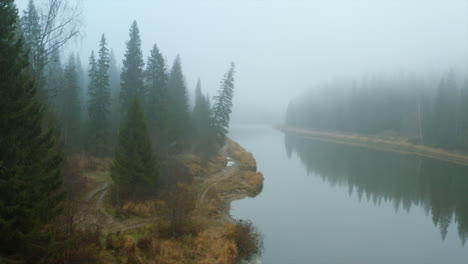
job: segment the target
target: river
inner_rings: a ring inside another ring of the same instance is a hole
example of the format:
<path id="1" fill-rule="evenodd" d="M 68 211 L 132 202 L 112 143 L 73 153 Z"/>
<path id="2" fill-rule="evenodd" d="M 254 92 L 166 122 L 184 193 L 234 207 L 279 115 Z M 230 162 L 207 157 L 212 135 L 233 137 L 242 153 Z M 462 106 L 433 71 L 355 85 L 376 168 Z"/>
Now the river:
<path id="1" fill-rule="evenodd" d="M 394 153 L 380 152 L 361 148 L 290 137 L 268 126 L 236 125 L 231 128 L 230 137 L 254 154 L 257 161 L 258 170 L 263 172 L 265 177 L 264 188 L 260 196 L 233 202 L 231 214 L 236 218 L 249 219 L 255 224 L 264 236 L 264 252 L 262 258 L 263 264 L 303 264 L 310 263 L 351 264 L 374 263 L 386 264 L 405 263 L 417 264 L 442 263 L 468 263 L 468 245 L 464 245 L 468 234 L 468 168 L 443 162 Z"/>

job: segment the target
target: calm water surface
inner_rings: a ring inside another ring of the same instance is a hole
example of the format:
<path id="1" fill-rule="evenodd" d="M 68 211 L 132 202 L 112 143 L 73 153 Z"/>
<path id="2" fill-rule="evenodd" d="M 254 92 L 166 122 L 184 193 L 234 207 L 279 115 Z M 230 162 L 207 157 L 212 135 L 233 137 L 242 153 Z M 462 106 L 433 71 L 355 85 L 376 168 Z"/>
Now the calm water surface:
<path id="1" fill-rule="evenodd" d="M 366 149 L 288 137 L 267 126 L 232 126 L 231 137 L 254 154 L 260 171 L 266 176 L 263 192 L 256 198 L 232 202 L 232 215 L 237 218 L 251 219 L 264 235 L 264 251 L 262 262 L 267 264 L 344 263 L 358 264 L 367 263 L 409 263 L 413 264 L 444 263 L 468 263 L 468 245 L 464 245 L 468 232 L 468 168 L 437 161 L 399 154 L 371 151 Z"/>

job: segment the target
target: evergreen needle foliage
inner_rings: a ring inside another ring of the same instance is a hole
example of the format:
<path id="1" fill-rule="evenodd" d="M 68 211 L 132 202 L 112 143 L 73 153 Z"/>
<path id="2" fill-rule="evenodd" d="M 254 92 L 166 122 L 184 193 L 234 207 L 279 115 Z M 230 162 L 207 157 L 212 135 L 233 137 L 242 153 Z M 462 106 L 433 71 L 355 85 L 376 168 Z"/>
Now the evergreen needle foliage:
<path id="1" fill-rule="evenodd" d="M 214 126 L 214 121 L 211 108 L 209 97 L 202 94 L 201 83 L 200 79 L 199 79 L 196 86 L 195 95 L 195 106 L 192 113 L 192 118 L 195 129 L 195 147 L 200 153 L 205 155 L 205 159 L 209 157 L 216 152 L 217 149 L 216 146 Z"/>
<path id="2" fill-rule="evenodd" d="M 232 104 L 234 85 L 234 79 L 235 67 L 234 63 L 231 63 L 231 66 L 221 82 L 221 86 L 219 90 L 219 95 L 215 97 L 215 104 L 213 110 L 214 125 L 214 129 L 216 140 L 219 146 L 223 146 L 226 140 L 226 136 L 229 130 L 230 115 L 232 111 L 233 102 Z"/>
<path id="3" fill-rule="evenodd" d="M 81 89 L 74 55 L 71 54 L 64 71 L 65 88 L 62 94 L 61 117 L 62 134 L 65 142 L 68 149 L 74 149 L 76 150 L 80 147 L 81 139 Z"/>
<path id="4" fill-rule="evenodd" d="M 135 98 L 122 125 L 120 133 L 118 145 L 115 153 L 115 157 L 111 175 L 117 186 L 117 191 L 120 197 L 126 198 L 130 197 L 135 198 L 137 191 L 154 191 L 156 185 L 158 174 L 158 170 L 156 158 L 153 152 L 143 112 L 139 103 L 139 99 Z"/>
<path id="5" fill-rule="evenodd" d="M 145 77 L 148 94 L 146 102 L 146 115 L 148 118 L 150 133 L 155 141 L 163 140 L 163 134 L 167 133 L 169 96 L 167 86 L 168 77 L 166 69 L 166 62 L 156 45 L 154 45 L 148 58 L 147 67 L 145 73 Z"/>
<path id="6" fill-rule="evenodd" d="M 188 101 L 187 90 L 182 70 L 181 61 L 178 55 L 175 60 L 169 76 L 168 85 L 170 102 L 169 105 L 169 127 L 172 138 L 173 141 L 179 144 L 186 144 L 188 136 L 188 131 L 190 127 L 190 123 L 188 109 Z"/>
<path id="7" fill-rule="evenodd" d="M 99 52 L 99 59 L 96 61 L 93 53 L 91 54 L 89 75 L 90 81 L 88 90 L 89 98 L 88 111 L 89 115 L 88 136 L 89 149 L 96 155 L 104 155 L 109 153 L 110 147 L 109 115 L 110 101 L 109 74 L 109 67 L 110 59 L 105 36 L 102 35 Z"/>
<path id="8" fill-rule="evenodd" d="M 134 21 L 131 26 L 129 34 L 130 39 L 126 44 L 127 48 L 123 62 L 123 68 L 121 74 L 121 89 L 120 96 L 121 110 L 125 113 L 132 102 L 131 101 L 135 96 L 139 96 L 140 100 L 144 95 L 144 86 L 143 79 L 144 73 L 143 69 L 144 65 L 143 57 L 141 49 L 141 40 L 138 26 L 136 21 Z"/>
<path id="9" fill-rule="evenodd" d="M 62 153 L 60 147 L 52 130 L 43 128 L 44 116 L 45 111 L 43 105 L 39 103 L 37 93 L 28 63 L 27 57 L 23 51 L 23 41 L 16 37 L 17 13 L 13 0 L 0 0 L 0 129 L 1 133 L 0 144 L 0 262 L 47 263 L 52 251 L 53 235 L 44 229 L 44 225 L 52 220 L 60 211 L 60 204 L 63 199 L 61 170 L 62 164 Z"/>

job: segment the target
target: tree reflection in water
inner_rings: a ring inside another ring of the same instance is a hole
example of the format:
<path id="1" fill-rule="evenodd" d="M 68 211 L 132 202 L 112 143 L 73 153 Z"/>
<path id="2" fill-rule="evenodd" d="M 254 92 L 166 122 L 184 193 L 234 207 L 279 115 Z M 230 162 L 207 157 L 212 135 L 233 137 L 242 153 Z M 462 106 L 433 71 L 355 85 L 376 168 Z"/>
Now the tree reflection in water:
<path id="1" fill-rule="evenodd" d="M 327 182 L 332 185 L 347 186 L 350 195 L 356 193 L 360 200 L 364 198 L 378 206 L 384 201 L 393 203 L 396 211 L 402 209 L 410 211 L 412 206 L 421 206 L 431 215 L 434 223 L 440 230 L 442 239 L 445 239 L 449 225 L 453 222 L 458 225 L 458 234 L 464 245 L 468 234 L 468 167 L 435 160 L 389 152 L 380 152 L 364 148 L 295 137 L 285 136 L 285 148 L 289 159 L 293 153 L 296 153 L 306 168 L 308 174 L 317 175 Z"/>

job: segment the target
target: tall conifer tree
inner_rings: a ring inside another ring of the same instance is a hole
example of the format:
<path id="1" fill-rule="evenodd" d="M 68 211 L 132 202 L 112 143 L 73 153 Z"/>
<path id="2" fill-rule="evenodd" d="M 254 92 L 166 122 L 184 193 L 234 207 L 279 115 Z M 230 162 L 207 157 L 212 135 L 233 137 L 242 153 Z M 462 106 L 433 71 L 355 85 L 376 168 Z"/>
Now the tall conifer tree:
<path id="1" fill-rule="evenodd" d="M 117 186 L 119 196 L 126 195 L 135 198 L 137 190 L 142 191 L 154 190 L 158 175 L 158 170 L 155 156 L 152 149 L 151 141 L 148 134 L 146 122 L 138 98 L 135 98 L 122 125 L 120 132 L 118 145 L 116 149 L 113 167 L 111 175 Z"/>
<path id="2" fill-rule="evenodd" d="M 214 129 L 213 117 L 212 113 L 211 106 L 208 95 L 204 96 L 202 92 L 200 78 L 197 83 L 195 94 L 195 105 L 192 114 L 193 125 L 195 129 L 195 145 L 196 149 L 206 156 L 207 158 L 216 152 L 216 145 Z"/>
<path id="3" fill-rule="evenodd" d="M 44 225 L 60 212 L 60 203 L 63 198 L 61 169 L 62 161 L 62 154 L 53 131 L 44 128 L 44 107 L 39 102 L 36 89 L 29 68 L 27 56 L 23 54 L 23 42 L 15 36 L 17 21 L 17 11 L 13 0 L 0 0 L 0 129 L 1 133 L 0 142 L 0 252 L 1 262 L 8 261 L 24 263 L 47 263 L 53 239 L 52 235 L 44 229 Z"/>
<path id="4" fill-rule="evenodd" d="M 173 136 L 172 140 L 176 141 L 183 144 L 187 139 L 188 131 L 190 126 L 189 124 L 188 103 L 187 90 L 182 70 L 180 57 L 178 55 L 175 60 L 170 73 L 168 82 L 169 98 L 169 128 L 172 136 Z"/>
<path id="5" fill-rule="evenodd" d="M 44 58 L 42 55 L 44 52 L 44 47 L 41 45 L 42 41 L 42 24 L 41 17 L 35 5 L 33 0 L 29 0 L 27 8 L 24 10 L 23 15 L 20 22 L 21 27 L 21 31 L 24 37 L 25 44 L 25 48 L 29 50 L 29 56 L 30 65 L 36 78 L 36 82 L 40 80 L 42 83 L 43 73 L 43 67 L 45 64 Z"/>
<path id="6" fill-rule="evenodd" d="M 64 73 L 65 87 L 61 97 L 62 103 L 61 112 L 61 121 L 62 133 L 66 146 L 70 149 L 76 149 L 81 146 L 81 90 L 79 82 L 76 63 L 75 56 L 71 54 L 65 67 Z"/>
<path id="7" fill-rule="evenodd" d="M 110 55 L 109 77 L 110 93 L 110 116 L 109 114 L 110 122 L 111 139 L 113 147 L 115 145 L 118 139 L 118 133 L 120 125 L 121 120 L 120 105 L 120 99 L 119 101 L 120 94 L 120 70 L 118 64 L 116 60 L 114 51 L 111 48 Z"/>
<path id="8" fill-rule="evenodd" d="M 167 86 L 168 78 L 166 68 L 166 63 L 157 46 L 155 44 L 148 58 L 147 67 L 145 74 L 148 94 L 146 104 L 146 114 L 148 118 L 149 128 L 150 133 L 153 139 L 157 140 L 161 138 L 167 127 L 168 117 L 168 103 L 169 98 Z"/>
<path id="9" fill-rule="evenodd" d="M 136 21 L 134 21 L 131 26 L 129 34 L 130 39 L 126 43 L 127 48 L 123 62 L 123 68 L 121 74 L 121 84 L 120 99 L 122 111 L 125 113 L 130 105 L 132 100 L 135 96 L 139 96 L 141 99 L 144 94 L 143 71 L 144 64 L 143 57 L 141 49 L 141 40 L 138 26 Z"/>
<path id="10" fill-rule="evenodd" d="M 221 85 L 218 96 L 215 97 L 215 104 L 213 109 L 214 127 L 217 142 L 220 146 L 224 145 L 229 128 L 230 116 L 232 110 L 233 102 L 232 104 L 233 95 L 235 66 L 233 62 L 230 68 L 226 74 L 221 82 Z"/>
<path id="11" fill-rule="evenodd" d="M 103 34 L 100 42 L 99 57 L 98 61 L 95 61 L 93 53 L 91 56 L 90 63 L 90 70 L 89 101 L 88 109 L 89 113 L 89 126 L 88 124 L 89 148 L 97 155 L 103 155 L 108 153 L 110 149 L 109 113 L 110 98 L 109 77 L 109 52 L 107 48 L 106 38 Z"/>
<path id="12" fill-rule="evenodd" d="M 41 82 L 41 86 L 36 84 L 41 101 L 47 103 L 54 111 L 59 112 L 61 106 L 59 101 L 64 89 L 64 71 L 59 51 L 57 49 L 51 56 L 50 62 L 45 66 L 45 70 L 40 73 L 43 77 L 35 77 L 35 80 Z M 33 76 L 37 76 L 39 73 L 35 73 L 37 74 Z M 37 79 L 41 78 L 41 80 Z"/>

